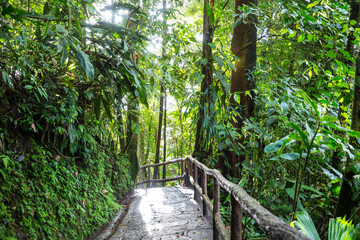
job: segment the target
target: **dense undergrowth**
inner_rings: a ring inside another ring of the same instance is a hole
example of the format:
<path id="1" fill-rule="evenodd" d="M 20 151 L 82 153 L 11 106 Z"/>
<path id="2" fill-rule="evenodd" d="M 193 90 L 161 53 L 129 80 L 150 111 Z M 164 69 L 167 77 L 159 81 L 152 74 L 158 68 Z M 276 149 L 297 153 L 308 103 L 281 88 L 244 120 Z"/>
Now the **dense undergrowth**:
<path id="1" fill-rule="evenodd" d="M 11 239 L 12 237 L 20 239 L 81 239 L 93 233 L 103 225 L 121 207 L 118 203 L 118 198 L 124 194 L 131 186 L 131 181 L 129 176 L 127 159 L 123 156 L 114 154 L 103 148 L 98 148 L 90 153 L 89 158 L 79 159 L 59 157 L 56 153 L 42 146 L 34 145 L 26 154 L 9 151 L 0 156 L 2 165 L 0 171 L 1 175 L 0 196 L 0 214 L 1 218 L 0 231 L 0 239 Z"/>

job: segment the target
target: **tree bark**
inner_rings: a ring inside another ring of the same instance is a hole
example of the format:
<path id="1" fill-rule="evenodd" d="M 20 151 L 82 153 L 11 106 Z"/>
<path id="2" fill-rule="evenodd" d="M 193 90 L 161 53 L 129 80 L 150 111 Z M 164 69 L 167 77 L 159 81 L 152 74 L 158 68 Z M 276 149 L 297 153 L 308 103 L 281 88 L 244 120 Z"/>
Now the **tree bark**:
<path id="1" fill-rule="evenodd" d="M 214 0 L 204 0 L 203 13 L 203 34 L 202 57 L 203 59 L 207 59 L 207 63 L 202 65 L 201 70 L 204 77 L 201 84 L 201 88 L 199 106 L 198 119 L 197 123 L 195 143 L 193 155 L 195 157 L 201 162 L 203 162 L 203 160 L 206 156 L 206 144 L 204 136 L 203 126 L 205 115 L 205 108 L 208 114 L 211 111 L 210 106 L 210 87 L 213 81 L 213 68 L 212 49 L 209 44 L 213 42 L 213 37 L 214 27 L 210 20 L 207 10 L 207 7 L 214 8 Z"/>
<path id="2" fill-rule="evenodd" d="M 240 133 L 246 119 L 253 115 L 255 105 L 254 100 L 255 93 L 252 91 L 255 87 L 253 80 L 251 75 L 255 68 L 256 62 L 256 48 L 257 30 L 255 24 L 256 18 L 250 15 L 249 19 L 246 19 L 246 24 L 244 21 L 234 27 L 231 48 L 232 53 L 241 60 L 235 60 L 235 65 L 236 71 L 232 70 L 230 89 L 230 96 L 229 105 L 232 109 L 237 110 L 240 114 L 234 114 L 234 120 L 230 121 L 237 130 Z M 245 155 L 240 153 L 240 154 L 233 151 L 227 151 L 226 154 L 227 159 L 231 167 L 227 172 L 234 177 L 240 176 L 242 162 L 245 160 Z M 239 13 L 238 8 L 244 5 L 257 5 L 257 0 L 235 0 L 235 12 Z M 237 139 L 232 143 L 235 145 L 243 143 L 245 139 Z M 239 94 L 240 98 L 240 104 L 234 99 L 235 94 Z M 234 17 L 237 22 L 238 16 Z"/>
<path id="3" fill-rule="evenodd" d="M 128 105 L 128 119 L 127 136 L 129 136 L 128 141 L 127 153 L 129 158 L 130 164 L 130 170 L 132 180 L 135 181 L 140 167 L 138 160 L 137 152 L 138 146 L 138 136 L 139 134 L 135 131 L 133 130 L 136 126 L 133 125 L 139 125 L 139 118 L 138 103 L 136 98 L 135 97 Z"/>

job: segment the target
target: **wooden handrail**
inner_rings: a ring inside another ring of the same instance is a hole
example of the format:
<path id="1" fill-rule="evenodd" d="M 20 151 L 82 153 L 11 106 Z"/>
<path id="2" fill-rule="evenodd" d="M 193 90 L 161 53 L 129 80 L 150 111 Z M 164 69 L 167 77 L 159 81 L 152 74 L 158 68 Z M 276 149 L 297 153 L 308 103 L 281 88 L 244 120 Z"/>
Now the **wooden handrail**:
<path id="1" fill-rule="evenodd" d="M 267 234 L 271 239 L 282 240 L 305 240 L 309 239 L 298 230 L 291 227 L 278 217 L 274 215 L 258 203 L 255 199 L 248 195 L 244 189 L 228 180 L 216 169 L 210 169 L 206 166 L 190 156 L 185 158 L 177 159 L 161 163 L 142 166 L 141 170 L 147 171 L 148 176 L 147 180 L 137 183 L 136 185 L 146 184 L 150 188 L 150 183 L 161 182 L 165 182 L 184 179 L 187 187 L 193 186 L 194 192 L 194 199 L 198 201 L 202 198 L 203 214 L 205 216 L 209 213 L 206 211 L 212 212 L 213 220 L 213 240 L 223 239 L 242 240 L 242 211 L 245 211 Z M 167 179 L 151 179 L 151 167 L 163 166 L 177 162 L 181 162 L 181 176 L 174 177 Z M 226 228 L 221 219 L 219 208 L 220 204 L 220 186 L 231 195 L 231 234 Z M 207 193 L 207 176 L 212 176 L 214 181 L 213 198 L 213 204 Z M 201 187 L 198 183 L 198 176 L 201 176 Z M 186 165 L 185 174 L 183 165 L 185 161 Z M 199 174 L 199 169 L 202 171 Z"/>
<path id="2" fill-rule="evenodd" d="M 242 239 L 241 230 L 239 235 L 238 228 L 232 225 L 231 231 L 236 231 L 229 236 L 226 230 L 224 230 L 223 223 L 219 223 L 218 219 L 219 213 L 219 203 L 218 196 L 219 198 L 218 184 L 229 193 L 231 194 L 233 200 L 237 202 L 240 206 L 247 214 L 254 219 L 257 224 L 264 230 L 271 239 L 288 240 L 302 240 L 309 239 L 298 230 L 291 227 L 278 217 L 274 215 L 258 203 L 255 199 L 248 195 L 244 189 L 228 180 L 216 169 L 210 169 L 195 159 L 188 155 L 185 159 L 188 163 L 187 173 L 189 178 L 191 175 L 191 166 L 194 165 L 192 168 L 199 168 L 208 175 L 212 176 L 214 179 L 214 204 L 213 206 L 206 206 L 213 209 L 214 228 L 219 228 L 214 230 L 214 240 L 219 239 L 219 233 L 223 239 L 237 240 Z M 204 194 L 207 190 L 203 189 L 198 185 L 196 180 L 190 179 L 194 186 L 194 196 L 200 195 L 204 200 L 204 202 L 208 205 L 208 196 Z M 241 218 L 242 214 L 236 213 L 232 213 L 232 220 L 240 223 L 242 222 Z M 238 207 L 232 208 L 232 211 L 239 211 Z M 194 171 L 193 176 L 198 175 L 197 171 Z M 232 203 L 233 207 L 237 205 Z M 237 227 L 241 227 L 241 225 Z"/>
<path id="3" fill-rule="evenodd" d="M 163 183 L 171 181 L 182 180 L 184 179 L 183 168 L 183 162 L 186 160 L 183 158 L 179 159 L 168 161 L 162 163 L 145 165 L 140 167 L 140 171 L 147 171 L 147 176 L 148 176 L 147 180 L 140 182 L 136 183 L 136 185 L 148 184 L 147 185 L 147 187 L 150 187 L 150 184 L 153 183 Z M 156 179 L 151 179 L 151 168 L 154 167 L 163 166 L 175 163 L 177 163 L 180 162 L 181 164 L 181 172 L 180 176 L 170 178 Z"/>
<path id="4" fill-rule="evenodd" d="M 140 171 L 141 170 L 145 168 L 150 167 L 161 166 L 170 164 L 180 162 L 186 160 L 183 158 L 179 159 L 177 159 L 169 161 L 163 162 L 164 163 L 153 164 L 145 165 L 140 167 Z"/>

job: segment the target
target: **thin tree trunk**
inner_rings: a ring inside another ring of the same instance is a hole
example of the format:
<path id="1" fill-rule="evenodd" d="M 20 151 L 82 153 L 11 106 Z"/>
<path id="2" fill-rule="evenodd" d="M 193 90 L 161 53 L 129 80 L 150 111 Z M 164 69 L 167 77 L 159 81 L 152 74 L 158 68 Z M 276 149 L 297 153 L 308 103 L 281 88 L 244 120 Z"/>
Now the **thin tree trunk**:
<path id="1" fill-rule="evenodd" d="M 207 10 L 208 7 L 213 8 L 214 6 L 214 1 L 204 0 L 203 13 L 203 34 L 202 57 L 203 59 L 207 59 L 207 63 L 202 65 L 202 74 L 204 75 L 204 79 L 202 79 L 199 106 L 198 119 L 197 123 L 195 143 L 193 156 L 197 158 L 202 163 L 207 151 L 204 149 L 206 146 L 204 135 L 203 126 L 205 115 L 205 109 L 209 115 L 210 111 L 210 87 L 213 81 L 213 68 L 212 49 L 209 44 L 213 42 L 213 37 L 214 27 L 210 20 Z"/>
<path id="2" fill-rule="evenodd" d="M 236 71 L 232 70 L 230 89 L 230 97 L 229 106 L 233 109 L 237 109 L 240 115 L 233 115 L 235 120 L 231 120 L 232 125 L 235 127 L 240 134 L 245 120 L 252 116 L 255 105 L 254 100 L 255 93 L 252 91 L 255 87 L 251 75 L 255 67 L 256 61 L 256 48 L 257 30 L 255 24 L 256 20 L 254 16 L 250 16 L 249 18 L 234 27 L 231 48 L 232 53 L 241 60 L 235 60 Z M 226 156 L 231 168 L 227 171 L 231 176 L 236 177 L 241 175 L 242 162 L 245 160 L 245 154 L 237 153 L 234 151 L 227 151 Z M 235 12 L 239 14 L 238 7 L 245 5 L 257 5 L 257 0 L 235 0 Z M 243 143 L 244 139 L 235 139 L 233 145 L 237 145 Z M 237 93 L 240 97 L 240 105 L 234 97 Z M 237 15 L 234 22 L 238 19 Z M 251 94 L 247 94 L 248 90 Z"/>
<path id="3" fill-rule="evenodd" d="M 155 161 L 155 164 L 159 163 L 160 155 L 160 148 L 161 136 L 161 132 L 163 116 L 163 102 L 164 98 L 163 96 L 164 92 L 164 88 L 163 83 L 160 83 L 161 86 L 160 87 L 161 89 L 160 96 L 159 117 L 158 125 L 156 142 Z M 155 165 L 154 170 L 153 179 L 158 179 L 158 167 L 156 166 Z"/>
<path id="4" fill-rule="evenodd" d="M 165 68 L 163 68 L 163 73 L 162 79 L 160 84 L 161 86 L 160 106 L 159 113 L 159 121 L 157 137 L 156 144 L 155 163 L 159 163 L 160 157 L 160 150 L 161 132 L 163 116 L 163 106 L 165 91 L 164 83 L 165 77 Z M 166 37 L 166 33 L 164 30 L 162 45 L 162 59 L 165 60 L 165 53 Z M 166 0 L 163 0 L 163 23 L 165 28 L 166 26 L 166 12 L 165 14 L 166 6 Z M 154 167 L 154 172 L 153 177 L 154 179 L 158 179 L 159 171 L 158 167 Z M 156 186 L 156 183 L 154 183 L 153 186 Z"/>
<path id="5" fill-rule="evenodd" d="M 145 124 L 145 120 L 143 117 L 143 120 L 141 124 L 142 128 L 142 131 L 140 133 L 139 150 L 139 161 L 140 165 L 143 165 L 145 160 L 145 139 L 146 131 Z"/>
<path id="6" fill-rule="evenodd" d="M 164 122 L 163 139 L 164 143 L 163 154 L 163 162 L 166 162 L 166 114 L 167 116 L 166 111 L 167 100 L 166 95 L 166 91 L 165 89 L 164 102 Z M 163 165 L 163 179 L 166 179 L 166 165 Z M 163 182 L 163 187 L 165 186 L 165 182 Z"/>
<path id="7" fill-rule="evenodd" d="M 146 153 L 144 159 L 145 165 L 149 163 L 148 156 L 149 158 L 150 147 L 150 143 L 152 140 L 150 139 L 152 127 L 152 123 L 153 115 L 151 114 L 149 123 L 148 132 L 148 136 L 147 141 L 148 139 Z M 152 109 L 154 112 L 155 108 L 155 103 Z"/>

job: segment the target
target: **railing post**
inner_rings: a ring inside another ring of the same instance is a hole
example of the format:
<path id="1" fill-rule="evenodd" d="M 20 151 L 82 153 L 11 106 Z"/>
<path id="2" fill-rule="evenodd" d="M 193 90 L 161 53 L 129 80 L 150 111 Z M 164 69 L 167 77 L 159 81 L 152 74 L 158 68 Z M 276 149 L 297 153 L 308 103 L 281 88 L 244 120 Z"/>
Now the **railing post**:
<path id="1" fill-rule="evenodd" d="M 185 181 L 185 185 L 186 187 L 190 187 L 191 183 L 190 185 L 190 160 L 188 159 L 186 159 L 186 166 Z"/>
<path id="2" fill-rule="evenodd" d="M 147 186 L 149 189 L 150 185 L 151 177 L 150 167 L 147 167 L 148 173 L 148 179 Z"/>
<path id="3" fill-rule="evenodd" d="M 207 175 L 205 171 L 203 171 L 202 180 L 202 191 L 204 196 L 208 196 L 207 195 Z M 203 196 L 203 216 L 207 216 L 207 206 L 206 204 L 205 199 Z"/>
<path id="4" fill-rule="evenodd" d="M 181 161 L 181 176 L 183 176 L 184 172 L 183 165 L 183 161 Z"/>
<path id="5" fill-rule="evenodd" d="M 163 174 L 162 178 L 164 181 L 166 178 L 166 166 L 164 163 L 163 168 Z M 165 187 L 165 181 L 162 183 L 162 186 Z"/>
<path id="6" fill-rule="evenodd" d="M 194 200 L 196 200 L 197 202 L 198 198 L 198 192 L 195 186 L 196 186 L 197 183 L 198 185 L 198 168 L 196 164 L 194 162 Z"/>
<path id="7" fill-rule="evenodd" d="M 215 177 L 214 180 L 214 188 L 213 195 L 214 199 L 213 212 L 213 239 L 215 240 L 219 240 L 219 232 L 216 226 L 216 222 L 215 220 L 216 216 L 220 214 L 219 210 L 220 196 L 220 186 L 217 179 Z"/>
<path id="8" fill-rule="evenodd" d="M 232 194 L 231 196 L 231 240 L 242 240 L 242 209 L 241 205 L 237 202 L 233 196 Z"/>

